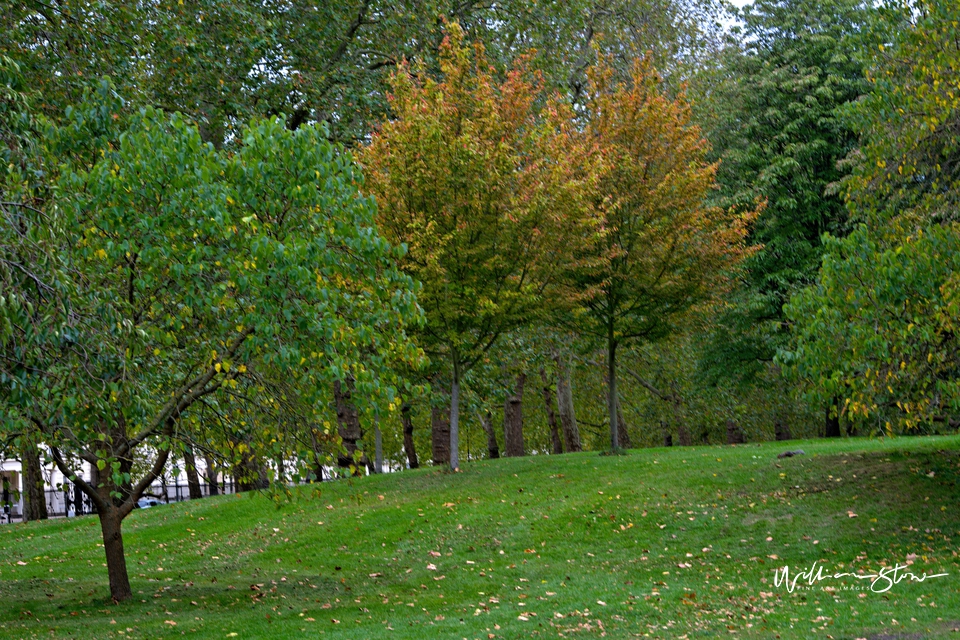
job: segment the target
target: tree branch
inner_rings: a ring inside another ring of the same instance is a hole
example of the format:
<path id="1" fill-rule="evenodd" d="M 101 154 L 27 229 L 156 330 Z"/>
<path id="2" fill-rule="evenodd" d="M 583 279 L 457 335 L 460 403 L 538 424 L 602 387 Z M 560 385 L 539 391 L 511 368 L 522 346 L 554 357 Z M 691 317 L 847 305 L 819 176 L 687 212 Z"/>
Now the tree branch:
<path id="1" fill-rule="evenodd" d="M 97 490 L 83 479 L 80 475 L 75 473 L 66 465 L 58 448 L 51 445 L 50 448 L 52 456 L 56 465 L 63 475 L 77 486 L 85 494 L 94 502 L 99 512 L 104 513 L 108 511 L 112 506 L 100 496 Z"/>

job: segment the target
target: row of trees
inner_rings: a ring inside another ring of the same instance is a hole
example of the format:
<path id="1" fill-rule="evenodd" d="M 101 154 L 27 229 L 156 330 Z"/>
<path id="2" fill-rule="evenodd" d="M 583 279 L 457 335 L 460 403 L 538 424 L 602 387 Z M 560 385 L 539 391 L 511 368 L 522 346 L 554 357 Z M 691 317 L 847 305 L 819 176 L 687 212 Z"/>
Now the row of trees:
<path id="1" fill-rule="evenodd" d="M 129 597 L 119 524 L 172 458 L 231 470 L 247 488 L 318 479 L 334 463 L 353 473 L 380 467 L 379 444 L 414 468 L 428 432 L 433 462 L 458 469 L 462 452 L 501 453 L 494 406 L 502 405 L 503 453 L 554 452 L 717 439 L 717 430 L 784 436 L 853 429 L 893 431 L 955 424 L 955 226 L 956 9 L 940 0 L 877 8 L 856 0 L 757 0 L 724 39 L 715 8 L 681 0 L 550 3 L 382 3 L 365 1 L 327 5 L 187 2 L 130 9 L 121 3 L 24 4 L 0 18 L 0 151 L 2 162 L 0 269 L 0 408 L 6 447 L 20 457 L 35 488 L 43 450 L 99 507 L 113 597 Z M 83 463 L 97 470 L 91 480 L 79 476 Z"/>

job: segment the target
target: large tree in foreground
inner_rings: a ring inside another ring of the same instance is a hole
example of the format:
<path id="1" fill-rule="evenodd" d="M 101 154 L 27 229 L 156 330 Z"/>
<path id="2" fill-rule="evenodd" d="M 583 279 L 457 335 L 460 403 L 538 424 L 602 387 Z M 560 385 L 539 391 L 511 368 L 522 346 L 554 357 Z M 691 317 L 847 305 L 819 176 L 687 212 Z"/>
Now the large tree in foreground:
<path id="1" fill-rule="evenodd" d="M 450 464 L 457 469 L 460 382 L 463 376 L 504 333 L 525 324 L 540 313 L 549 287 L 574 260 L 570 249 L 586 238 L 588 223 L 583 195 L 591 177 L 583 172 L 582 141 L 573 133 L 570 112 L 551 102 L 541 115 L 536 100 L 543 97 L 537 76 L 521 66 L 509 73 L 503 83 L 497 82 L 481 48 L 465 46 L 460 28 L 453 24 L 441 52 L 441 79 L 431 79 L 424 68 L 402 67 L 392 78 L 391 119 L 382 124 L 361 156 L 369 192 L 377 196 L 379 226 L 391 242 L 408 246 L 400 266 L 424 285 L 418 297 L 427 317 L 422 340 L 429 353 L 445 362 L 451 384 Z"/>
<path id="2" fill-rule="evenodd" d="M 593 202 L 603 221 L 602 233 L 596 235 L 570 281 L 582 303 L 572 318 L 578 329 L 606 343 L 608 374 L 608 403 L 611 446 L 618 449 L 616 353 L 619 345 L 632 340 L 653 341 L 671 333 L 686 310 L 713 297 L 728 281 L 732 270 L 745 254 L 743 242 L 747 224 L 754 215 L 708 206 L 705 201 L 714 184 L 717 167 L 706 160 L 708 145 L 690 119 L 690 109 L 681 97 L 672 101 L 662 93 L 659 76 L 646 59 L 636 61 L 630 84 L 614 84 L 609 66 L 601 65 L 592 73 L 586 116 L 586 134 L 596 143 L 603 167 L 601 178 L 592 191 Z"/>
<path id="3" fill-rule="evenodd" d="M 25 200 L 5 206 L 1 240 L 9 255 L 36 256 L 36 262 L 5 260 L 2 269 L 5 303 L 1 309 L 4 362 L 0 400 L 4 431 L 48 444 L 55 464 L 95 504 L 101 524 L 112 598 L 119 601 L 131 597 L 120 526 L 141 495 L 160 474 L 198 407 L 245 403 L 252 407 L 278 404 L 271 378 L 301 399 L 300 425 L 317 425 L 318 390 L 350 375 L 361 392 L 375 396 L 384 360 L 416 355 L 402 331 L 406 320 L 418 317 L 411 281 L 393 267 L 397 253 L 373 228 L 373 202 L 358 193 L 359 175 L 349 159 L 325 140 L 324 131 L 308 126 L 291 133 L 281 120 L 255 121 L 244 131 L 236 153 L 215 152 L 182 118 L 147 109 L 126 123 L 117 102 L 102 98 L 69 112 L 65 126 L 51 129 L 45 141 L 52 166 L 62 166 L 61 177 L 44 192 L 7 191 Z M 230 423 L 237 463 L 248 460 L 259 426 L 247 418 Z M 79 463 L 95 469 L 92 479 L 83 479 Z M 133 460 L 148 461 L 140 476 Z"/>

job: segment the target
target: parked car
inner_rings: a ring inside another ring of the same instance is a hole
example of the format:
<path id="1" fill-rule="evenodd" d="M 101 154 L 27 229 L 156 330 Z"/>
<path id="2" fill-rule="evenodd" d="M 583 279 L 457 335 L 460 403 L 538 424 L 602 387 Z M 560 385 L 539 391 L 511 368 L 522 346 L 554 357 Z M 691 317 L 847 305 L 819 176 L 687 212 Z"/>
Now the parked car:
<path id="1" fill-rule="evenodd" d="M 137 507 L 140 508 L 147 508 L 159 506 L 163 503 L 157 499 L 145 497 L 138 500 Z"/>

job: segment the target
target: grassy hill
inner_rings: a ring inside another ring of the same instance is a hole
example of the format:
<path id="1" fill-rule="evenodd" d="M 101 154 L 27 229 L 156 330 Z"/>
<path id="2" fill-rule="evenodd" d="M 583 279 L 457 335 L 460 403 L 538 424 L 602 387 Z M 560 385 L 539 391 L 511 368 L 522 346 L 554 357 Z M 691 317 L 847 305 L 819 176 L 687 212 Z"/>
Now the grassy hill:
<path id="1" fill-rule="evenodd" d="M 433 469 L 315 485 L 278 507 L 263 495 L 228 496 L 137 511 L 125 521 L 125 543 L 135 600 L 118 606 L 109 603 L 99 529 L 92 517 L 0 527 L 0 637 L 150 638 L 186 636 L 220 638 L 482 638 L 576 637 L 925 638 L 958 637 L 960 604 L 958 481 L 960 477 L 960 437 L 875 440 L 853 439 L 632 451 L 626 456 L 601 456 L 595 453 L 475 462 L 456 475 Z M 906 579 L 883 593 L 870 591 L 870 580 L 826 579 L 807 589 L 774 585 L 774 569 L 787 565 L 795 572 L 818 562 L 827 574 L 861 569 L 872 572 L 906 562 L 915 575 L 949 573 L 917 584 Z M 777 460 L 777 452 L 799 448 L 807 455 Z"/>

